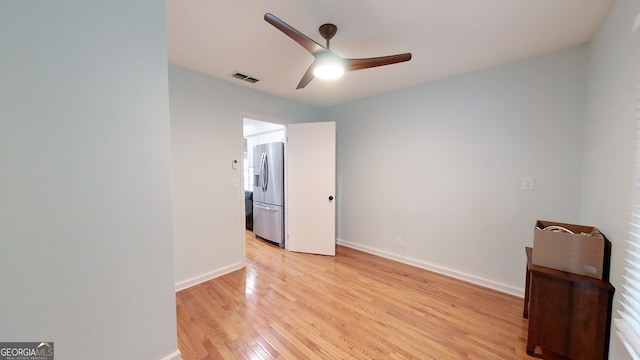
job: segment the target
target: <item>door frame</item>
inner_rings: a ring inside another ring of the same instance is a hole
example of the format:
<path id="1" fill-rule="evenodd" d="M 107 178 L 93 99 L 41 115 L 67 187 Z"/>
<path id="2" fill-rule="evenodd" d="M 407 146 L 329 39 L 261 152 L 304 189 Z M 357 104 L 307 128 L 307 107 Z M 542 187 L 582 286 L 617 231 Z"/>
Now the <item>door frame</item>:
<path id="1" fill-rule="evenodd" d="M 246 213 L 244 197 L 244 130 L 244 119 L 247 118 L 252 120 L 270 123 L 284 126 L 285 136 L 286 137 L 287 126 L 289 123 L 281 119 L 264 115 L 244 111 L 240 111 L 239 115 L 238 126 L 239 139 L 238 146 L 238 152 L 240 161 L 239 184 L 240 184 L 238 193 L 240 205 L 240 230 L 242 267 L 246 267 L 246 220 L 245 213 Z M 285 140 L 284 145 L 284 170 L 285 174 L 284 185 L 284 194 L 286 200 L 288 198 L 287 167 L 287 143 Z M 288 249 L 287 235 L 288 233 L 288 216 L 285 205 L 284 232 L 285 230 L 285 249 Z"/>

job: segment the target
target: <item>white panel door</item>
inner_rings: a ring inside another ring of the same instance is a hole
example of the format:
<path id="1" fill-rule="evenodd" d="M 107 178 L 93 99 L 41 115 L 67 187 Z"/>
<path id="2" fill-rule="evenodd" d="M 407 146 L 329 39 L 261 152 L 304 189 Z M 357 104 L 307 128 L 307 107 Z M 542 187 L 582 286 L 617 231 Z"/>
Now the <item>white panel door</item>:
<path id="1" fill-rule="evenodd" d="M 335 122 L 320 122 L 316 123 L 292 124 L 287 126 L 287 206 L 285 207 L 288 220 L 288 236 L 285 242 L 288 250 L 292 251 L 335 256 L 335 238 Z"/>

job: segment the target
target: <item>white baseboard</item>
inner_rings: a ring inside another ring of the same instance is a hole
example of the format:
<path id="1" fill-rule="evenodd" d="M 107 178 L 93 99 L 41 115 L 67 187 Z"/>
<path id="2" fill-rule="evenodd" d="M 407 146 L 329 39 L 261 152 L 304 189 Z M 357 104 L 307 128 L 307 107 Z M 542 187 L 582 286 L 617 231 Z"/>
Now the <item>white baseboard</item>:
<path id="1" fill-rule="evenodd" d="M 160 359 L 161 360 L 181 360 L 181 354 L 179 350 L 177 350 L 172 353 Z"/>
<path id="2" fill-rule="evenodd" d="M 177 292 L 218 277 L 240 269 L 243 267 L 243 263 L 239 262 L 204 274 L 176 283 L 175 287 L 175 291 Z"/>
<path id="3" fill-rule="evenodd" d="M 427 270 L 454 278 L 477 285 L 495 290 L 522 298 L 524 297 L 524 289 L 519 288 L 474 275 L 447 268 L 439 265 L 433 264 L 420 260 L 396 254 L 340 239 L 335 240 L 340 245 L 355 249 L 385 258 Z"/>

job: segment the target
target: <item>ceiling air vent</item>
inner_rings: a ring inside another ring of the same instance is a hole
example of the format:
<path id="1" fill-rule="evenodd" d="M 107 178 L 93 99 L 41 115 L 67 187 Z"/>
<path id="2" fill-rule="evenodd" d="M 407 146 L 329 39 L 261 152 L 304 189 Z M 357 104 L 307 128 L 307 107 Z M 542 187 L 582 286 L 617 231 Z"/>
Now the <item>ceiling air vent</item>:
<path id="1" fill-rule="evenodd" d="M 259 79 L 254 78 L 238 72 L 232 75 L 235 78 L 246 81 L 251 83 L 255 83 L 259 81 Z"/>

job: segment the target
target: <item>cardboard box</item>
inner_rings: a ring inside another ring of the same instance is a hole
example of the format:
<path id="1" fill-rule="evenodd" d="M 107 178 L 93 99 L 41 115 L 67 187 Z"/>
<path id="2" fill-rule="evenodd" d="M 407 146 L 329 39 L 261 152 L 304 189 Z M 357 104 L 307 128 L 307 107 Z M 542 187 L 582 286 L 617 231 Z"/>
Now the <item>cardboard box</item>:
<path id="1" fill-rule="evenodd" d="M 611 243 L 595 227 L 537 220 L 534 232 L 534 237 L 532 259 L 533 264 L 600 279 L 608 281 L 609 275 Z M 553 231 L 545 230 L 563 228 L 573 232 L 573 234 L 563 231 Z"/>

